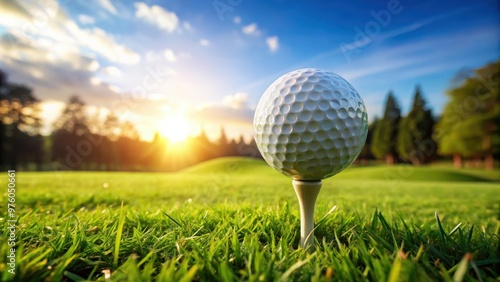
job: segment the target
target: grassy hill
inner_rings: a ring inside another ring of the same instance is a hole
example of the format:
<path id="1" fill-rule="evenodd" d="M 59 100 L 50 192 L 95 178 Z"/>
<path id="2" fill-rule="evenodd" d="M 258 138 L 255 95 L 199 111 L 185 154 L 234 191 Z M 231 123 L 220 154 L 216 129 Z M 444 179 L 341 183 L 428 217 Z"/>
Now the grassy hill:
<path id="1" fill-rule="evenodd" d="M 239 157 L 225 157 L 211 160 L 192 166 L 181 171 L 181 173 L 201 174 L 214 173 L 236 173 L 247 174 L 268 173 L 272 171 L 268 165 L 264 161 L 256 159 L 251 158 Z"/>
<path id="2" fill-rule="evenodd" d="M 466 169 L 456 169 L 448 167 L 414 167 L 407 165 L 402 165 L 390 166 L 381 165 L 379 166 L 371 166 L 367 167 L 357 166 L 352 166 L 334 177 L 333 179 L 364 179 L 384 180 L 435 181 L 466 182 L 488 182 L 496 180 L 493 173 L 470 171 Z M 207 161 L 185 169 L 180 173 L 201 174 L 229 174 L 262 176 L 266 176 L 277 173 L 262 160 L 238 157 L 226 157 Z"/>
<path id="3" fill-rule="evenodd" d="M 466 171 L 462 171 L 449 168 L 414 167 L 401 165 L 390 167 L 386 166 L 366 167 L 353 167 L 335 176 L 336 178 L 347 179 L 369 179 L 392 180 L 403 179 L 413 181 L 450 181 L 454 182 L 456 181 L 460 182 L 464 181 L 469 182 L 486 182 L 491 181 L 490 179 L 471 174 Z"/>

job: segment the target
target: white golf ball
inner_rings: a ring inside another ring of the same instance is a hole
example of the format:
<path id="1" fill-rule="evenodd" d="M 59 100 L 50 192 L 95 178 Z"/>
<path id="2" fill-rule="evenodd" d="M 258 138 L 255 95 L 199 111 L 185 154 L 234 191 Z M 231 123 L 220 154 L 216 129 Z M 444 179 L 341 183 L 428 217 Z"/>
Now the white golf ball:
<path id="1" fill-rule="evenodd" d="M 267 163 L 276 170 L 296 180 L 319 180 L 333 176 L 346 168 L 354 161 L 361 151 L 366 140 L 368 129 L 368 122 L 366 109 L 364 103 L 356 90 L 343 78 L 332 72 L 319 69 L 308 68 L 292 71 L 278 78 L 264 93 L 259 102 L 255 113 L 253 125 L 255 141 L 262 155 Z"/>

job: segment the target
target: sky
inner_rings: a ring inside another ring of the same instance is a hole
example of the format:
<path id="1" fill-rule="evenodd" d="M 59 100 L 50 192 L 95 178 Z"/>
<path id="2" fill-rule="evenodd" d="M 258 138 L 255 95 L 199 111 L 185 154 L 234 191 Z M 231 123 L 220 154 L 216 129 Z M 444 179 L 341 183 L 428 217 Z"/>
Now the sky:
<path id="1" fill-rule="evenodd" d="M 446 90 L 450 88 L 452 79 L 460 70 L 476 68 L 500 58 L 500 4 L 499 0 L 471 1 L 386 0 L 381 1 L 229 0 L 196 1 L 190 0 L 147 1 L 103 0 L 29 0 L 23 1 L 1 0 L 0 11 L 0 69 L 7 73 L 9 81 L 29 85 L 41 102 L 44 132 L 48 132 L 71 95 L 77 94 L 88 104 L 89 114 L 104 116 L 110 112 L 135 124 L 143 139 L 150 140 L 156 132 L 169 136 L 176 127 L 183 126 L 185 134 L 196 135 L 203 129 L 211 139 L 216 139 L 223 125 L 228 136 L 234 138 L 243 135 L 248 141 L 251 137 L 253 113 L 260 97 L 271 83 L 285 73 L 300 68 L 313 67 L 333 71 L 349 81 L 364 100 L 371 120 L 382 113 L 387 93 L 393 91 L 404 113 L 408 112 L 415 89 L 418 84 L 436 116 L 446 103 Z"/>

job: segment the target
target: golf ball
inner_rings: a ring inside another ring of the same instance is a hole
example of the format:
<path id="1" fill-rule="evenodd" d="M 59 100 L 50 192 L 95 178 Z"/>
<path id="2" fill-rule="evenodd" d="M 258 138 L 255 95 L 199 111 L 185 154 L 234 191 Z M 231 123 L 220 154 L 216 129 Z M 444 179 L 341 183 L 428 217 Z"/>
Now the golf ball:
<path id="1" fill-rule="evenodd" d="M 333 176 L 348 167 L 356 158 L 362 149 L 365 142 L 368 130 L 368 122 L 366 109 L 364 103 L 356 90 L 343 78 L 332 72 L 319 69 L 309 68 L 292 71 L 277 79 L 263 94 L 256 109 L 253 124 L 255 141 L 265 161 L 276 170 L 296 180 L 319 180 Z"/>

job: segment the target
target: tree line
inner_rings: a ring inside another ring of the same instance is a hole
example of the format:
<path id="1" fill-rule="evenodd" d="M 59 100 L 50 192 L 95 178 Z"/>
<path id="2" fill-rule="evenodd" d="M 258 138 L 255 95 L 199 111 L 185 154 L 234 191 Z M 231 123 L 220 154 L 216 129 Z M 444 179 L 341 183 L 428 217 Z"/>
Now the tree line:
<path id="1" fill-rule="evenodd" d="M 495 164 L 495 159 L 500 159 L 500 97 L 499 93 L 500 77 L 500 60 L 472 71 L 464 70 L 458 73 L 454 80 L 452 88 L 447 92 L 448 102 L 440 117 L 435 117 L 422 95 L 420 87 L 416 87 L 411 109 L 407 115 L 403 117 L 399 105 L 392 92 L 388 92 L 383 116 L 370 124 L 367 140 L 359 159 L 374 159 L 383 160 L 390 165 L 397 163 L 410 163 L 414 165 L 427 164 L 439 158 L 451 157 L 455 167 L 462 167 L 465 160 L 492 170 Z"/>
<path id="2" fill-rule="evenodd" d="M 260 158 L 255 142 L 245 142 L 244 138 L 229 139 L 222 127 L 219 140 L 211 141 L 203 130 L 198 136 L 189 138 L 182 146 L 171 144 L 157 133 L 152 141 L 143 141 L 132 123 L 121 120 L 111 112 L 103 119 L 98 114 L 89 117 L 85 102 L 78 95 L 71 96 L 58 120 L 53 124 L 53 130 L 49 136 L 41 136 L 40 102 L 29 87 L 7 81 L 7 75 L 0 71 L 0 146 L 1 150 L 0 165 L 1 169 L 46 170 L 108 170 L 175 171 L 209 159 L 227 156 L 243 156 Z M 449 100 L 440 117 L 434 116 L 423 96 L 420 87 L 416 87 L 411 108 L 406 116 L 402 116 L 400 107 L 393 93 L 388 93 L 383 115 L 370 123 L 367 141 L 358 159 L 359 164 L 375 160 L 382 161 L 388 164 L 407 163 L 414 165 L 426 164 L 439 159 L 450 158 L 456 167 L 463 167 L 464 160 L 480 164 L 489 169 L 493 168 L 500 155 L 500 96 L 498 92 L 500 60 L 472 71 L 460 71 L 447 94 Z"/>
<path id="3" fill-rule="evenodd" d="M 142 141 L 134 125 L 128 121 L 122 121 L 111 112 L 103 119 L 98 113 L 94 116 L 89 116 L 85 103 L 77 94 L 70 98 L 61 114 L 53 125 L 53 130 L 49 136 L 41 136 L 40 102 L 29 87 L 22 85 L 8 82 L 6 74 L 0 71 L 0 146 L 1 150 L 0 165 L 1 170 L 13 169 L 30 170 L 58 170 L 161 171 L 175 171 L 200 162 L 219 157 L 232 156 L 260 157 L 255 142 L 246 142 L 242 136 L 236 139 L 229 139 L 222 127 L 219 139 L 212 142 L 203 130 L 198 136 L 189 138 L 181 145 L 171 143 L 157 133 L 152 141 Z"/>
<path id="4" fill-rule="evenodd" d="M 108 114 L 103 121 L 98 117 L 91 118 L 86 115 L 85 103 L 77 96 L 72 96 L 62 114 L 54 125 L 54 130 L 51 136 L 51 162 L 54 169 L 73 170 L 87 170 L 166 171 L 175 171 L 214 158 L 229 156 L 239 156 L 256 157 L 258 153 L 254 142 L 248 143 L 241 137 L 237 140 L 227 138 L 224 130 L 222 127 L 219 139 L 212 143 L 203 130 L 197 137 L 190 137 L 181 144 L 171 144 L 168 139 L 162 137 L 157 133 L 152 141 L 144 141 L 140 139 L 137 131 L 133 124 L 127 121 L 121 122 L 117 116 L 112 113 Z"/>

